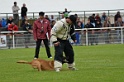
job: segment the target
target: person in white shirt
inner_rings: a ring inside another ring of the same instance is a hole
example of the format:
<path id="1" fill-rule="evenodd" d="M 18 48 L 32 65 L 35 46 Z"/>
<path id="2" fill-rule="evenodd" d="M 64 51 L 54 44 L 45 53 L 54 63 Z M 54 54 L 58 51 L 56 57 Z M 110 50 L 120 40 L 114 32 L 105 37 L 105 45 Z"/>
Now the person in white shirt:
<path id="1" fill-rule="evenodd" d="M 12 6 L 13 16 L 15 24 L 18 24 L 19 20 L 18 10 L 19 12 L 20 8 L 17 6 L 17 2 L 14 2 L 14 5 Z"/>

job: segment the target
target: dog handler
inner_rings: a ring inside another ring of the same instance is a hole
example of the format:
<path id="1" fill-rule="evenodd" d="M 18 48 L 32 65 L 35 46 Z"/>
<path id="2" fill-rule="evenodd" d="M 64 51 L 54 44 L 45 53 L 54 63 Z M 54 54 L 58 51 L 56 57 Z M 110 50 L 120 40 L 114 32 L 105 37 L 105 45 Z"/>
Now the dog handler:
<path id="1" fill-rule="evenodd" d="M 51 41 L 53 42 L 55 50 L 54 63 L 54 67 L 56 72 L 59 72 L 60 71 L 62 67 L 62 63 L 63 53 L 63 51 L 65 55 L 68 62 L 68 68 L 72 70 L 75 70 L 74 57 L 74 52 L 72 47 L 69 41 L 69 37 L 71 37 L 71 39 L 75 42 L 76 40 L 74 30 L 74 25 L 76 22 L 76 17 L 74 15 L 70 15 L 69 17 L 65 19 L 65 18 L 58 21 L 57 21 L 51 30 Z"/>

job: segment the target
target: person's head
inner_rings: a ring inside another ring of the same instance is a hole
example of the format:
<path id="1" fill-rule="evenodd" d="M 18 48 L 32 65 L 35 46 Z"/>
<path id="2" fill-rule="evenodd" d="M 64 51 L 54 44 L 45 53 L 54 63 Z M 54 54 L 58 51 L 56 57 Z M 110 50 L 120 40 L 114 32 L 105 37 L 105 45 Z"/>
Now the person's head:
<path id="1" fill-rule="evenodd" d="M 53 25 L 57 22 L 55 20 L 52 20 L 52 25 Z"/>
<path id="2" fill-rule="evenodd" d="M 79 26 L 81 26 L 81 21 L 78 21 L 77 24 Z"/>
<path id="3" fill-rule="evenodd" d="M 25 20 L 25 24 L 28 24 L 28 20 Z"/>
<path id="4" fill-rule="evenodd" d="M 107 15 L 105 14 L 107 13 L 103 12 L 103 16 Z"/>
<path id="5" fill-rule="evenodd" d="M 25 5 L 27 4 L 23 3 L 23 7 L 27 6 Z"/>
<path id="6" fill-rule="evenodd" d="M 14 2 L 14 6 L 17 6 L 17 2 Z"/>
<path id="7" fill-rule="evenodd" d="M 48 15 L 45 15 L 45 18 L 49 18 Z"/>
<path id="8" fill-rule="evenodd" d="M 14 22 L 11 23 L 13 27 L 15 24 Z"/>
<path id="9" fill-rule="evenodd" d="M 8 20 L 12 20 L 13 18 L 11 15 L 8 19 Z"/>
<path id="10" fill-rule="evenodd" d="M 76 16 L 74 15 L 70 15 L 67 19 L 67 21 L 70 25 L 73 24 L 75 25 L 76 23 Z"/>
<path id="11" fill-rule="evenodd" d="M 73 14 L 77 17 L 78 17 L 78 14 Z"/>
<path id="12" fill-rule="evenodd" d="M 120 15 L 120 11 L 118 11 L 117 14 Z"/>
<path id="13" fill-rule="evenodd" d="M 44 18 L 44 14 L 46 13 L 42 12 L 39 12 L 39 16 L 41 20 L 42 19 Z"/>
<path id="14" fill-rule="evenodd" d="M 99 17 L 99 13 L 97 13 L 96 16 Z"/>
<path id="15" fill-rule="evenodd" d="M 95 17 L 95 14 L 92 14 L 92 17 Z"/>
<path id="16" fill-rule="evenodd" d="M 90 24 L 90 19 L 88 17 L 87 23 Z"/>
<path id="17" fill-rule="evenodd" d="M 64 18 L 64 14 L 63 15 L 62 13 L 61 18 Z"/>
<path id="18" fill-rule="evenodd" d="M 67 11 L 67 8 L 65 8 L 65 11 Z"/>
<path id="19" fill-rule="evenodd" d="M 51 19 L 54 19 L 54 17 L 55 16 L 51 15 Z"/>

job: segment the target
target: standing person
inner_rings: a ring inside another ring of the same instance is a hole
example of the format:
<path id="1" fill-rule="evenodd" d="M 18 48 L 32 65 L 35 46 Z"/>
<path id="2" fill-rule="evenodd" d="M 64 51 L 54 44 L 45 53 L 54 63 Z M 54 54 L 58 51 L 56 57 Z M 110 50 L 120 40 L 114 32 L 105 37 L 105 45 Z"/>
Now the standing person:
<path id="1" fill-rule="evenodd" d="M 76 17 L 73 15 L 72 15 L 70 16 L 66 19 L 65 18 L 60 20 L 56 22 L 51 31 L 51 41 L 53 42 L 55 50 L 54 65 L 55 71 L 58 72 L 60 71 L 62 67 L 62 63 L 63 53 L 64 51 L 67 60 L 68 62 L 68 68 L 72 70 L 75 70 L 74 57 L 74 52 L 72 47 L 69 41 L 70 36 L 69 38 L 70 35 L 72 39 L 75 43 L 76 39 L 74 31 L 74 27 L 73 24 L 76 23 Z"/>
<path id="2" fill-rule="evenodd" d="M 22 7 L 21 8 L 21 15 L 23 21 L 27 15 L 27 12 L 28 10 L 25 3 L 24 3 Z"/>
<path id="3" fill-rule="evenodd" d="M 43 12 L 39 12 L 39 18 L 34 22 L 33 27 L 33 33 L 34 39 L 36 42 L 36 46 L 34 59 L 38 58 L 39 56 L 40 46 L 42 41 L 43 41 L 45 45 L 46 51 L 48 58 L 52 58 L 52 56 L 50 52 L 49 44 L 50 32 L 51 31 L 50 22 L 46 19 L 44 18 L 44 14 L 46 13 Z M 48 38 L 47 36 L 48 33 Z"/>
<path id="4" fill-rule="evenodd" d="M 14 2 L 14 6 L 12 6 L 13 15 L 15 24 L 17 25 L 19 20 L 18 10 L 19 12 L 20 8 L 17 6 L 17 2 Z"/>
<path id="5" fill-rule="evenodd" d="M 71 11 L 68 11 L 66 7 L 65 10 L 65 11 L 61 13 L 60 11 L 59 14 L 63 14 L 66 19 Z"/>

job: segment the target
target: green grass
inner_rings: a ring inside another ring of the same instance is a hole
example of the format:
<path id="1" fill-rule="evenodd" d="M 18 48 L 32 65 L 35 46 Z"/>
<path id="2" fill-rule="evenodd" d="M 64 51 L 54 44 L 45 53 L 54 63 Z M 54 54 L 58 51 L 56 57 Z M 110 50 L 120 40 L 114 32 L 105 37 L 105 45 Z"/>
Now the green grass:
<path id="1" fill-rule="evenodd" d="M 39 72 L 31 67 L 30 65 L 20 64 L 15 63 L 19 60 L 25 60 L 30 61 L 33 59 L 34 53 L 35 48 L 21 49 L 1 49 L 0 52 L 0 82 L 123 82 L 124 80 L 124 45 L 122 44 L 109 44 L 111 45 L 106 45 L 88 46 L 74 46 L 75 55 L 75 59 L 76 67 L 80 70 L 74 71 L 64 70 L 57 73 L 54 71 L 43 71 Z M 42 47 L 40 53 L 40 58 L 51 60 L 52 59 L 48 59 L 45 53 L 45 49 L 43 48 Z M 54 48 L 51 48 L 51 53 L 54 54 Z M 66 65 L 63 65 L 63 69 L 66 69 Z"/>

